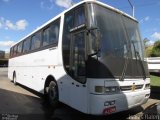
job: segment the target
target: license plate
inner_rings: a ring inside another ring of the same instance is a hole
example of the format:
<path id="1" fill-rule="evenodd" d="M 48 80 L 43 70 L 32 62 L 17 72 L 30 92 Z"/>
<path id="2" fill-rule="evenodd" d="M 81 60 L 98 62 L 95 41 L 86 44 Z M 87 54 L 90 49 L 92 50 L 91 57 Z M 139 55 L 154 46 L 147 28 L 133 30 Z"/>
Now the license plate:
<path id="1" fill-rule="evenodd" d="M 112 106 L 114 107 L 105 108 L 103 111 L 103 114 L 106 115 L 111 114 L 115 112 L 116 112 L 116 106 Z"/>

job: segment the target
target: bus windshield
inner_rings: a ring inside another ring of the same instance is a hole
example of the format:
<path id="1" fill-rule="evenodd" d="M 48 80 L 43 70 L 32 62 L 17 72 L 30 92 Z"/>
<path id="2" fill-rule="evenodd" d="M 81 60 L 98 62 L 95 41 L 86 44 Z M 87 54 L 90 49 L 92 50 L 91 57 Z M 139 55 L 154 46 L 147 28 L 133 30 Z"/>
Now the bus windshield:
<path id="1" fill-rule="evenodd" d="M 98 61 L 96 61 L 96 57 L 93 56 L 88 58 L 87 67 L 88 65 L 87 73 L 88 77 L 94 77 L 107 78 L 105 77 L 114 78 L 120 78 L 125 68 L 124 68 L 126 65 L 125 75 L 125 77 L 130 78 L 136 77 L 140 78 L 144 75 L 144 71 L 148 76 L 147 65 L 143 60 L 144 58 L 143 52 L 143 48 L 140 35 L 139 32 L 138 23 L 130 18 L 111 10 L 99 5 L 95 4 L 90 4 L 88 7 L 88 11 L 91 15 L 89 17 L 89 27 L 92 28 L 98 28 L 101 34 L 100 43 L 100 51 Z M 95 41 L 94 42 L 91 37 L 91 39 L 89 39 L 89 48 L 90 50 L 88 54 L 92 54 L 93 48 Z M 138 65 L 137 61 L 142 62 L 143 68 L 143 69 Z M 97 68 L 93 70 L 89 69 L 92 64 Z M 136 57 L 138 53 L 139 57 Z"/>

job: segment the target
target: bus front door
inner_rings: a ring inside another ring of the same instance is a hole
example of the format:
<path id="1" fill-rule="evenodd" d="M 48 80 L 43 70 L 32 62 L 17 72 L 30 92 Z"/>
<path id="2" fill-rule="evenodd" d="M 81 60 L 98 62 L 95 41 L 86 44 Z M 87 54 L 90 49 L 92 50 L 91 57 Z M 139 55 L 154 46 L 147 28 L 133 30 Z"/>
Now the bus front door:
<path id="1" fill-rule="evenodd" d="M 85 85 L 86 77 L 86 72 L 85 55 L 86 47 L 85 40 L 86 36 L 85 31 L 81 31 L 79 32 L 73 33 L 72 36 L 71 44 L 70 49 L 71 54 L 70 55 L 70 63 L 72 74 L 72 78 L 74 79 L 72 83 L 72 87 L 70 87 L 70 102 L 71 106 L 80 109 L 78 110 L 87 111 L 87 89 Z"/>

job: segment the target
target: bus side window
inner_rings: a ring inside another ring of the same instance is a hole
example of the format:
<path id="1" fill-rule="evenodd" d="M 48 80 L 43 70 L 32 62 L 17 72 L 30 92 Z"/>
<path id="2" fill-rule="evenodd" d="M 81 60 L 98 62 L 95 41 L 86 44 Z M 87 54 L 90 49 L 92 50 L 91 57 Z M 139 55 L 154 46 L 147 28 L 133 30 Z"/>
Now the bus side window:
<path id="1" fill-rule="evenodd" d="M 57 20 L 53 23 L 52 24 L 50 27 L 49 38 L 49 42 L 50 44 L 54 44 L 58 43 L 59 35 L 60 19 L 59 19 Z"/>
<path id="2" fill-rule="evenodd" d="M 47 28 L 43 31 L 43 41 L 42 46 L 46 46 L 49 45 L 49 34 L 50 28 L 49 27 Z"/>
<path id="3" fill-rule="evenodd" d="M 13 47 L 11 47 L 10 50 L 10 58 L 13 57 Z"/>
<path id="4" fill-rule="evenodd" d="M 17 50 L 17 54 L 20 55 L 22 51 L 22 43 L 21 41 L 18 45 Z"/>
<path id="5" fill-rule="evenodd" d="M 33 36 L 32 36 L 31 41 L 32 45 L 31 43 L 31 50 L 34 50 L 40 47 L 41 43 L 41 33 L 39 32 L 37 33 Z"/>
<path id="6" fill-rule="evenodd" d="M 13 56 L 15 57 L 17 54 L 17 46 L 18 45 L 14 46 L 13 51 Z"/>
<path id="7" fill-rule="evenodd" d="M 23 53 L 27 53 L 30 49 L 30 39 L 28 37 L 23 43 Z"/>

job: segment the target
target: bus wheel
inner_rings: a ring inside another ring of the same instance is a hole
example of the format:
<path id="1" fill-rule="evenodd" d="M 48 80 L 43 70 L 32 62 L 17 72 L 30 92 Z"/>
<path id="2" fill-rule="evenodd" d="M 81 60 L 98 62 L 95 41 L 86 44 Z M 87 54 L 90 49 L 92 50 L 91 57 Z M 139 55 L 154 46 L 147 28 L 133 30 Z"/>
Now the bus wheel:
<path id="1" fill-rule="evenodd" d="M 57 84 L 53 81 L 51 81 L 49 85 L 48 92 L 48 99 L 49 103 L 53 108 L 57 107 L 58 103 L 58 89 Z"/>
<path id="2" fill-rule="evenodd" d="M 14 73 L 13 76 L 13 82 L 15 86 L 17 84 L 16 79 L 16 73 Z"/>

